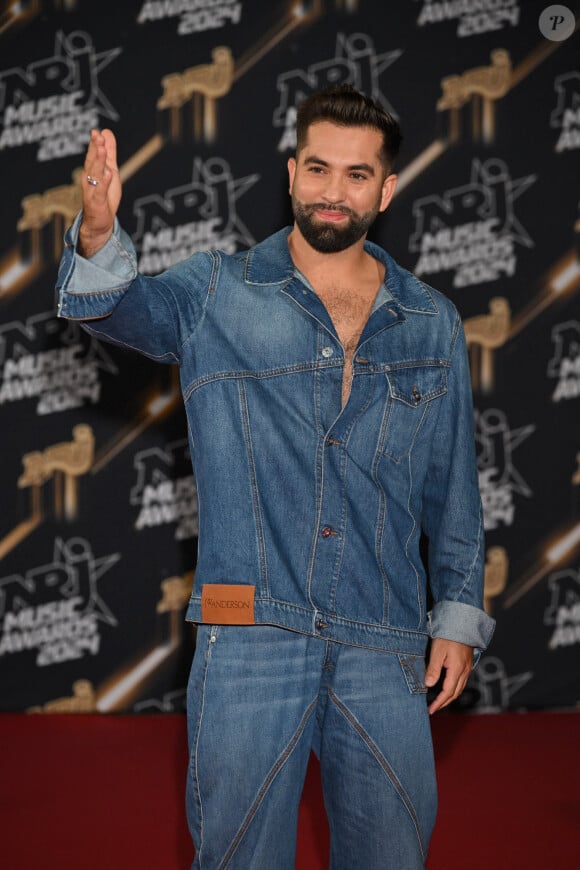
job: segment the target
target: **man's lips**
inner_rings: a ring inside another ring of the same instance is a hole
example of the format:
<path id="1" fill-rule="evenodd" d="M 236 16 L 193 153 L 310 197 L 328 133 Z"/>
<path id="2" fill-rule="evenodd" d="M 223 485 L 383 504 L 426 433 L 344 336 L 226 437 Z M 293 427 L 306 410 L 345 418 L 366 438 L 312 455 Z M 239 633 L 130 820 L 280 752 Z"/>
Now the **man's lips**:
<path id="1" fill-rule="evenodd" d="M 348 215 L 341 211 L 335 210 L 320 209 L 316 209 L 315 214 L 320 218 L 327 221 L 336 222 L 340 222 L 347 219 Z"/>

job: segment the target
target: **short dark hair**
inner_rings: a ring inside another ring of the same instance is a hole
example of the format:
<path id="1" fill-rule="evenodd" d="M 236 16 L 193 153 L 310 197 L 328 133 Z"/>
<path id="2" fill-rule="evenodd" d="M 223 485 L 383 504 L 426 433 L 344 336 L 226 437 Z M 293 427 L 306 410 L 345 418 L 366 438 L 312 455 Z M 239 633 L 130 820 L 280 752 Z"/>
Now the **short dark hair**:
<path id="1" fill-rule="evenodd" d="M 341 126 L 350 127 L 370 127 L 379 131 L 383 138 L 381 156 L 384 167 L 390 170 L 399 150 L 402 137 L 399 125 L 395 118 L 370 98 L 365 96 L 347 83 L 328 87 L 311 95 L 298 107 L 296 124 L 297 144 L 296 149 L 298 153 L 305 145 L 309 126 L 319 121 L 328 121 Z"/>

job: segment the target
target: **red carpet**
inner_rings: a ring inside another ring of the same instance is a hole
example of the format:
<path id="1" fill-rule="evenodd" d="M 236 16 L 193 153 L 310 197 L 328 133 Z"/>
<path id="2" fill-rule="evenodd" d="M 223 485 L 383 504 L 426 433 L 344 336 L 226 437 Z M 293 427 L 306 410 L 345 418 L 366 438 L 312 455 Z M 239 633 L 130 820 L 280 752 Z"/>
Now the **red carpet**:
<path id="1" fill-rule="evenodd" d="M 191 850 L 183 815 L 183 787 L 186 759 L 184 717 L 169 715 L 146 717 L 31 715 L 2 714 L 0 718 L 2 765 L 0 784 L 0 865 L 8 870 L 188 870 Z M 529 713 L 482 716 L 441 715 L 433 721 L 440 787 L 440 810 L 427 870 L 572 870 L 580 865 L 580 713 Z M 301 806 L 297 870 L 326 870 L 328 846 L 317 767 L 312 760 Z"/>

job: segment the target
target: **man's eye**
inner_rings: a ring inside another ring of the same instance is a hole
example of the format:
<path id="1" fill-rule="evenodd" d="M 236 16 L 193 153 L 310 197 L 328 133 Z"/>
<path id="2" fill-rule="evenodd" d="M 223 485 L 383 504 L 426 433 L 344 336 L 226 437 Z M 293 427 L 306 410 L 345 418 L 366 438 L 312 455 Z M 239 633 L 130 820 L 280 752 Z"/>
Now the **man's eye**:
<path id="1" fill-rule="evenodd" d="M 310 168 L 309 166 L 309 171 L 313 173 L 321 173 L 324 171 L 323 167 L 317 166 L 311 166 Z"/>
<path id="2" fill-rule="evenodd" d="M 351 177 L 355 180 L 359 180 L 362 181 L 366 180 L 366 175 L 365 175 L 361 173 L 354 172 L 356 173 L 351 173 Z"/>

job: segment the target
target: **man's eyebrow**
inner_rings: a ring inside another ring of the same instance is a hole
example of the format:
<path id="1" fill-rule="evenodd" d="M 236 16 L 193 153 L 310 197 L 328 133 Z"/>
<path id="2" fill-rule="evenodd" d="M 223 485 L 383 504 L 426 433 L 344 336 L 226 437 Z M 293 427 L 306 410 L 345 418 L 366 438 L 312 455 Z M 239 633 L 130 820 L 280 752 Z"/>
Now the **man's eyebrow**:
<path id="1" fill-rule="evenodd" d="M 370 176 L 375 176 L 375 171 L 372 165 L 365 163 L 360 163 L 347 166 L 348 171 L 362 171 L 367 172 Z M 330 164 L 325 160 L 314 155 L 312 155 L 304 159 L 304 164 L 315 164 L 329 167 Z"/>

